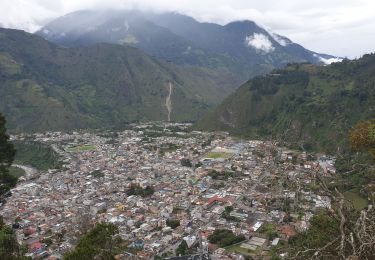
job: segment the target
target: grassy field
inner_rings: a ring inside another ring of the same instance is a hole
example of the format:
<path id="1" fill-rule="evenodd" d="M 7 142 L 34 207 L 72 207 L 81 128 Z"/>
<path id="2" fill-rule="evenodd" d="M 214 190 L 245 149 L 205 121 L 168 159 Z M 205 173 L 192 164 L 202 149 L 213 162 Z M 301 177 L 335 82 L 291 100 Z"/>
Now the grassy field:
<path id="1" fill-rule="evenodd" d="M 211 152 L 207 154 L 206 157 L 209 158 L 215 159 L 222 158 L 226 159 L 231 157 L 232 155 L 231 153 L 217 152 Z"/>
<path id="2" fill-rule="evenodd" d="M 35 142 L 25 142 L 16 141 L 14 144 L 16 149 L 15 164 L 27 165 L 31 166 L 39 170 L 46 171 L 44 170 L 60 168 L 62 163 L 58 160 L 60 159 L 57 153 L 53 151 L 53 149 L 47 145 Z"/>
<path id="3" fill-rule="evenodd" d="M 349 190 L 351 191 L 346 191 L 344 194 L 345 199 L 346 199 L 353 203 L 353 205 L 357 210 L 361 210 L 367 206 L 368 204 L 367 200 L 359 195 L 357 191 L 355 190 Z"/>
<path id="4" fill-rule="evenodd" d="M 181 148 L 181 146 L 173 144 L 168 144 L 165 146 L 160 147 L 159 151 L 161 155 L 162 154 L 163 155 L 168 152 L 173 152 L 180 148 Z"/>
<path id="5" fill-rule="evenodd" d="M 91 151 L 96 150 L 96 147 L 92 145 L 81 145 L 83 146 L 78 146 L 72 147 L 67 150 L 70 152 L 78 152 Z"/>
<path id="6" fill-rule="evenodd" d="M 13 176 L 14 176 L 18 178 L 24 175 L 25 173 L 26 172 L 22 169 L 17 167 L 10 167 L 9 169 L 9 173 Z"/>
<path id="7" fill-rule="evenodd" d="M 247 249 L 240 247 L 240 244 L 236 244 L 238 245 L 234 245 L 226 247 L 225 249 L 230 252 L 239 253 L 245 255 L 251 255 L 252 252 L 253 254 L 253 251 L 249 249 Z"/>

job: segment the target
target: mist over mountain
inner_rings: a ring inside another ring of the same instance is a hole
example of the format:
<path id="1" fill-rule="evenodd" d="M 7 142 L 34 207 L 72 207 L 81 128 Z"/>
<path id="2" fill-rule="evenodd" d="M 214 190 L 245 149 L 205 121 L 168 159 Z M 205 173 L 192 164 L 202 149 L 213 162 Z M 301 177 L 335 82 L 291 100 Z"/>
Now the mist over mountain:
<path id="1" fill-rule="evenodd" d="M 188 16 L 175 13 L 149 13 L 138 11 L 116 11 L 112 10 L 92 11 L 85 10 L 71 13 L 52 21 L 34 35 L 12 30 L 2 30 L 2 40 L 0 44 L 1 66 L 8 69 L 2 71 L 2 101 L 0 109 L 9 117 L 9 127 L 20 131 L 27 129 L 31 131 L 53 129 L 65 129 L 93 127 L 106 127 L 110 125 L 117 125 L 136 120 L 157 120 L 194 121 L 200 119 L 238 86 L 243 82 L 257 75 L 261 75 L 291 63 L 308 63 L 323 65 L 340 59 L 326 54 L 318 54 L 306 49 L 287 38 L 267 31 L 251 21 L 232 22 L 224 26 L 212 23 L 201 23 Z M 49 41 L 44 41 L 40 36 Z"/>
<path id="2" fill-rule="evenodd" d="M 223 26 L 212 23 L 201 23 L 188 16 L 175 13 L 163 13 L 159 14 L 136 11 L 116 11 L 112 10 L 100 11 L 91 11 L 85 10 L 71 13 L 54 20 L 42 28 L 37 34 L 52 42 L 68 47 L 89 45 L 103 42 L 136 47 L 153 56 L 167 60 L 177 64 L 186 64 L 214 69 L 224 69 L 236 74 L 244 81 L 253 76 L 266 73 L 275 68 L 282 67 L 289 63 L 298 62 L 306 62 L 323 65 L 337 58 L 324 54 L 320 54 L 310 51 L 295 43 L 285 37 L 268 32 L 251 21 L 243 21 L 233 22 Z"/>

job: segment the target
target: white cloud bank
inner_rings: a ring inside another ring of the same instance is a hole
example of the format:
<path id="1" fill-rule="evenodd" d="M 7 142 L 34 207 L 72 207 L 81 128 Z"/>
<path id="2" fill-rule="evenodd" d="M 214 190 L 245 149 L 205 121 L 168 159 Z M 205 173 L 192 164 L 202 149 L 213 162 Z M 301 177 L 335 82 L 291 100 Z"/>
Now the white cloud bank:
<path id="1" fill-rule="evenodd" d="M 341 58 L 338 58 L 338 57 L 326 59 L 327 58 L 320 57 L 320 60 L 324 63 L 328 65 L 332 63 L 339 62 L 340 62 L 344 59 Z"/>
<path id="2" fill-rule="evenodd" d="M 286 46 L 292 43 L 290 40 L 284 37 L 270 31 L 269 32 L 274 40 L 280 44 L 280 45 L 285 47 Z"/>
<path id="3" fill-rule="evenodd" d="M 223 24 L 236 20 L 251 20 L 264 27 L 272 30 L 280 35 L 284 35 L 307 48 L 320 53 L 327 53 L 338 56 L 354 58 L 366 53 L 375 51 L 375 0 L 316 0 L 312 1 L 290 0 L 286 1 L 274 0 L 261 1 L 257 0 L 154 0 L 0 0 L 0 26 L 11 28 L 23 29 L 32 32 L 38 29 L 52 19 L 67 13 L 83 9 L 104 9 L 108 8 L 123 9 L 133 9 L 152 10 L 157 12 L 164 11 L 175 11 L 192 16 L 200 21 L 213 22 Z"/>
<path id="4" fill-rule="evenodd" d="M 275 49 L 272 43 L 266 35 L 259 33 L 255 33 L 255 34 L 251 36 L 247 36 L 245 39 L 246 44 L 250 47 L 252 47 L 259 51 L 266 53 L 272 52 Z"/>
<path id="5" fill-rule="evenodd" d="M 340 62 L 344 59 L 337 57 L 329 58 L 325 58 L 320 56 L 316 54 L 313 55 L 318 58 L 319 58 L 320 61 L 327 65 L 332 64 L 330 63 Z"/>

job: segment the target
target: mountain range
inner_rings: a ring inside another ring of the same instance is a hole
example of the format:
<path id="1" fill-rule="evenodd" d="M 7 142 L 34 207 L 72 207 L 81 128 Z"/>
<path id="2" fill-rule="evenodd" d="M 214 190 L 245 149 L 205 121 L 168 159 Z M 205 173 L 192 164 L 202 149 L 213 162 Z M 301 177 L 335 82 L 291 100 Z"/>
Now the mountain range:
<path id="1" fill-rule="evenodd" d="M 190 17 L 175 13 L 158 14 L 135 11 L 109 11 L 80 11 L 69 14 L 52 21 L 35 34 L 9 29 L 0 29 L 0 110 L 7 116 L 9 128 L 13 131 L 67 130 L 81 128 L 108 128 L 119 127 L 129 122 L 147 120 L 196 121 L 198 129 L 225 130 L 244 136 L 274 135 L 303 147 L 315 146 L 314 139 L 335 141 L 360 115 L 350 115 L 349 110 L 360 112 L 372 110 L 371 89 L 360 83 L 367 79 L 372 80 L 371 69 L 359 70 L 358 64 L 371 64 L 371 56 L 352 63 L 347 61 L 329 66 L 319 66 L 341 59 L 329 55 L 316 53 L 306 49 L 287 38 L 267 31 L 251 21 L 240 21 L 222 25 L 199 22 Z M 329 126 L 328 122 L 335 122 L 337 128 Z"/>
<path id="2" fill-rule="evenodd" d="M 315 64 L 323 64 L 338 58 L 329 55 L 321 54 L 308 50 L 284 37 L 267 31 L 251 21 L 239 21 L 230 23 L 224 26 L 212 23 L 201 23 L 190 17 L 176 13 L 148 13 L 137 11 L 116 11 L 112 10 L 100 11 L 85 10 L 71 13 L 54 20 L 42 28 L 37 34 L 52 42 L 66 47 L 79 46 L 84 46 L 102 42 L 133 46 L 142 50 L 150 55 L 170 61 L 176 64 L 186 64 L 214 69 L 224 69 L 236 74 L 243 82 L 256 75 L 263 74 L 292 62 L 307 62 Z"/>
<path id="3" fill-rule="evenodd" d="M 66 130 L 80 128 L 115 127 L 134 120 L 156 120 L 195 121 L 229 94 L 239 82 L 236 78 L 222 71 L 184 65 L 177 65 L 153 58 L 141 51 L 132 47 L 102 43 L 84 47 L 67 48 L 55 45 L 38 36 L 21 31 L 8 29 L 0 29 L 0 109 L 7 117 L 9 128 L 14 131 Z"/>

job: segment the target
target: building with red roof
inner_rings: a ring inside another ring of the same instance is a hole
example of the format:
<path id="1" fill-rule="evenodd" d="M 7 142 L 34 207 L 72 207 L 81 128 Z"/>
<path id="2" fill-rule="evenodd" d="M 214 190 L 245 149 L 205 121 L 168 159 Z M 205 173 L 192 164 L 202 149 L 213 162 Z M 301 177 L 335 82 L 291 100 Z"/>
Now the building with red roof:
<path id="1" fill-rule="evenodd" d="M 226 200 L 223 198 L 217 197 L 219 196 L 215 196 L 211 198 L 207 201 L 207 208 L 209 208 L 216 204 L 217 203 L 226 203 Z"/>

